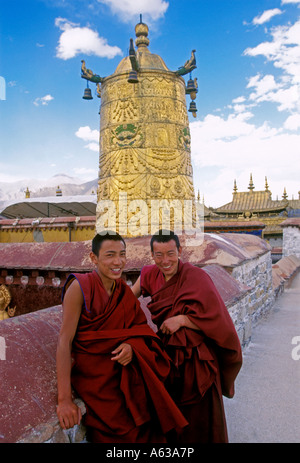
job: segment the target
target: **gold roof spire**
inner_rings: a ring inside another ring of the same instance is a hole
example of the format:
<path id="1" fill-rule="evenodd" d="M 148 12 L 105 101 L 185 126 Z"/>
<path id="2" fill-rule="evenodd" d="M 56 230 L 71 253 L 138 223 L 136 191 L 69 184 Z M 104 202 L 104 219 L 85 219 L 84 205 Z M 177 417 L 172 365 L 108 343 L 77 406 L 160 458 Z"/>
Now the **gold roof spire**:
<path id="1" fill-rule="evenodd" d="M 238 187 L 237 189 L 236 179 L 234 179 L 234 184 L 233 193 L 237 193 Z"/>
<path id="2" fill-rule="evenodd" d="M 146 24 L 142 22 L 142 16 L 140 13 L 140 21 L 135 27 L 136 39 L 135 43 L 137 47 L 141 47 L 141 46 L 145 47 L 149 45 L 150 42 L 148 38 L 149 29 L 147 25 Z"/>
<path id="3" fill-rule="evenodd" d="M 267 178 L 265 175 L 265 191 L 268 192 L 269 192 L 269 188 L 267 180 Z"/>
<path id="4" fill-rule="evenodd" d="M 285 201 L 286 199 L 287 201 L 288 197 L 286 190 L 286 187 L 284 187 L 284 191 L 282 197 Z"/>
<path id="5" fill-rule="evenodd" d="M 248 188 L 250 191 L 253 191 L 255 187 L 254 188 L 254 184 L 252 178 L 252 172 L 250 175 L 250 180 Z"/>

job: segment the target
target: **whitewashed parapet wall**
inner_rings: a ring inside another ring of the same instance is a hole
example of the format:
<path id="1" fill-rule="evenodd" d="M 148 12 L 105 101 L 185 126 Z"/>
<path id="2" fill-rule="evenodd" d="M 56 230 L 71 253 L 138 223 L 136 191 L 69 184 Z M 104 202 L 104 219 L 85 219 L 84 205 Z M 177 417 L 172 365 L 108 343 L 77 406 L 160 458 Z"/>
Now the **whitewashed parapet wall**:
<path id="1" fill-rule="evenodd" d="M 284 221 L 281 225 L 283 229 L 283 257 L 293 255 L 300 258 L 300 218 L 291 218 Z"/>
<path id="2" fill-rule="evenodd" d="M 234 279 L 244 285 L 247 291 L 241 291 L 239 300 L 227 303 L 226 305 L 236 328 L 241 343 L 243 347 L 247 346 L 251 340 L 252 330 L 270 311 L 273 306 L 275 298 L 273 288 L 271 248 L 266 242 L 255 236 L 244 235 L 224 234 L 221 238 L 226 241 L 231 248 L 232 255 L 236 257 L 236 245 L 241 245 L 244 254 L 235 261 L 229 259 L 229 256 L 223 256 L 223 266 Z"/>
<path id="3" fill-rule="evenodd" d="M 245 284 L 249 287 L 249 291 L 240 307 L 241 314 L 239 314 L 240 318 L 244 313 L 244 322 L 246 331 L 245 336 L 245 342 L 250 340 L 252 327 L 255 327 L 260 320 L 267 315 L 272 308 L 275 298 L 272 283 L 272 267 L 271 250 L 262 255 L 245 262 L 233 268 L 231 274 L 235 279 Z"/>

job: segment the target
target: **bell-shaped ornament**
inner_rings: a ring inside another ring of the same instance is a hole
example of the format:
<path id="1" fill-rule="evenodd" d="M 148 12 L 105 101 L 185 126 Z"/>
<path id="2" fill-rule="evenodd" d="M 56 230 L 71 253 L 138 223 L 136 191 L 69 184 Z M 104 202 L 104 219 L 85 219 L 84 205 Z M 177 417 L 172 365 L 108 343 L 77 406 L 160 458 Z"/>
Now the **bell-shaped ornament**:
<path id="1" fill-rule="evenodd" d="M 86 100 L 90 100 L 93 99 L 91 92 L 91 90 L 88 86 L 87 84 L 87 88 L 84 90 L 84 94 L 82 98 Z"/>
<path id="2" fill-rule="evenodd" d="M 185 93 L 188 94 L 190 94 L 194 92 L 196 93 L 197 91 L 197 87 L 196 89 L 195 83 L 193 79 L 189 79 L 187 83 L 186 89 Z"/>
<path id="3" fill-rule="evenodd" d="M 135 70 L 131 70 L 129 74 L 128 81 L 130 83 L 138 83 L 137 72 Z"/>
<path id="4" fill-rule="evenodd" d="M 189 110 L 187 111 L 194 113 L 198 112 L 197 111 L 197 109 L 195 101 L 191 101 L 189 108 Z"/>

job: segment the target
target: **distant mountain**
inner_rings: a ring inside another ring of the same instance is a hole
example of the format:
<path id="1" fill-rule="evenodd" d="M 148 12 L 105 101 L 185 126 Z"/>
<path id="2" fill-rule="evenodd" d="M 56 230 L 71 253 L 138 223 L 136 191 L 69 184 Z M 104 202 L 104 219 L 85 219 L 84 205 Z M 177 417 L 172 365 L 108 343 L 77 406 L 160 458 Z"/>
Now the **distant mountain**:
<path id="1" fill-rule="evenodd" d="M 89 195 L 97 192 L 98 179 L 83 183 L 82 184 L 80 179 L 63 174 L 58 174 L 46 180 L 32 179 L 25 179 L 12 183 L 0 182 L 0 201 L 15 200 L 25 200 L 25 192 L 27 188 L 29 189 L 31 198 L 40 197 L 55 196 L 58 185 L 62 191 L 63 196 L 85 195 Z"/>

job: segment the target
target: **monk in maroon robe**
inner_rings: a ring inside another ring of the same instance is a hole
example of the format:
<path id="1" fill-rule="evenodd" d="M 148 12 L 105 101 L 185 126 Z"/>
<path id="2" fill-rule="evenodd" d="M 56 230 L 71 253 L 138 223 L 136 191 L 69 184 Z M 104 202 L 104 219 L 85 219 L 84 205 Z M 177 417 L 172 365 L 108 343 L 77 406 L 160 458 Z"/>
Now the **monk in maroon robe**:
<path id="1" fill-rule="evenodd" d="M 148 305 L 153 321 L 158 326 L 158 332 L 164 344 L 166 351 L 171 358 L 175 367 L 170 373 L 167 388 L 189 423 L 181 435 L 176 436 L 176 441 L 182 443 L 228 442 L 228 436 L 222 395 L 232 398 L 234 394 L 234 382 L 242 364 L 242 353 L 240 343 L 233 323 L 226 307 L 209 275 L 204 270 L 180 261 L 181 247 L 177 236 L 170 232 L 166 235 L 161 232 L 153 236 L 151 242 L 152 255 L 156 264 L 143 267 L 140 277 L 132 288 L 135 295 L 152 296 Z"/>
<path id="2" fill-rule="evenodd" d="M 148 325 L 145 315 L 131 290 L 120 277 L 125 264 L 125 243 L 119 235 L 105 235 L 104 241 L 98 234 L 92 243 L 100 241 L 100 249 L 94 249 L 91 257 L 97 268 L 91 273 L 70 275 L 63 290 L 64 316 L 58 346 L 57 357 L 58 402 L 57 413 L 62 427 L 66 429 L 80 422 L 81 418 L 80 410 L 72 400 L 71 385 L 86 405 L 85 425 L 89 428 L 92 441 L 105 443 L 166 442 L 165 435 L 172 430 L 186 426 L 187 422 L 164 387 L 164 381 L 168 376 L 170 369 L 170 359 L 162 349 L 161 340 Z"/>

